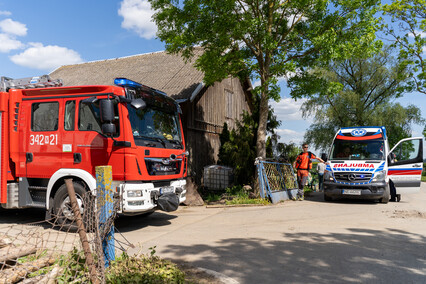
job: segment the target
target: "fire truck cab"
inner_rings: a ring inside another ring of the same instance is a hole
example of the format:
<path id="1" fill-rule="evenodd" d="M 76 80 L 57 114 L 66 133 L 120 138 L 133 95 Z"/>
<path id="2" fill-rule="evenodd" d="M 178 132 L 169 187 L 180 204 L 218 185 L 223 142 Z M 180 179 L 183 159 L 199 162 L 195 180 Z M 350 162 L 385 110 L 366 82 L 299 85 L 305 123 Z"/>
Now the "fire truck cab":
<path id="1" fill-rule="evenodd" d="M 181 111 L 179 105 L 163 92 L 124 78 L 114 79 L 115 86 L 102 85 L 61 87 L 61 80 L 52 81 L 48 76 L 21 79 L 1 78 L 0 93 L 0 116 L 1 136 L 0 161 L 1 165 L 0 176 L 0 200 L 2 208 L 23 208 L 34 207 L 43 208 L 55 214 L 62 214 L 64 218 L 72 219 L 64 178 L 72 178 L 78 200 L 87 191 L 94 193 L 96 186 L 95 166 L 112 165 L 113 187 L 120 204 L 119 213 L 128 214 L 140 214 L 158 210 L 157 201 L 167 194 L 174 193 L 179 204 L 186 199 L 186 186 L 187 156 L 180 118 Z"/>

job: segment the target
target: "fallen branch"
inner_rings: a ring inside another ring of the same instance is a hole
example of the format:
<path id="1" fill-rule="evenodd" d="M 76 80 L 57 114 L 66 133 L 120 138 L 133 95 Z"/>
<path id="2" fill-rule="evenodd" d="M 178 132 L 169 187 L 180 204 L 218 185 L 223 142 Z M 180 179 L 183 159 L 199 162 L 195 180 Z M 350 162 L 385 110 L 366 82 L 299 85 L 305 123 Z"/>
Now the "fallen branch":
<path id="1" fill-rule="evenodd" d="M 13 268 L 0 271 L 0 284 L 13 283 L 19 282 L 29 274 L 42 268 L 51 265 L 55 262 L 54 258 L 45 257 L 47 258 L 43 258 L 17 266 L 13 267 Z"/>
<path id="2" fill-rule="evenodd" d="M 1 265 L 8 261 L 13 261 L 20 257 L 22 257 L 27 255 L 34 254 L 36 251 L 36 247 L 32 245 L 25 245 L 17 247 L 9 246 L 0 249 L 0 265 Z"/>

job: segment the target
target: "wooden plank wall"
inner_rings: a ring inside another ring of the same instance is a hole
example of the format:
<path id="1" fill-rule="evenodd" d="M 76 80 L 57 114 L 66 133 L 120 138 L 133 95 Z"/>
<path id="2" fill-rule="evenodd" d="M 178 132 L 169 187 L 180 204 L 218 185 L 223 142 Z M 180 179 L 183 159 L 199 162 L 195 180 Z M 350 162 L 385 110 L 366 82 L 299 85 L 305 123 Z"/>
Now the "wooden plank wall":
<path id="1" fill-rule="evenodd" d="M 183 123 L 187 148 L 190 153 L 189 164 L 190 169 L 189 174 L 195 177 L 197 184 L 200 184 L 204 166 L 214 164 L 217 162 L 220 144 L 219 135 L 222 131 L 224 122 L 227 122 L 229 129 L 235 127 L 236 121 L 241 119 L 242 111 L 250 111 L 247 103 L 241 83 L 238 78 L 229 78 L 204 89 L 202 94 L 199 94 L 195 100 L 184 108 L 185 117 Z M 229 96 L 231 96 L 231 104 L 229 104 Z"/>

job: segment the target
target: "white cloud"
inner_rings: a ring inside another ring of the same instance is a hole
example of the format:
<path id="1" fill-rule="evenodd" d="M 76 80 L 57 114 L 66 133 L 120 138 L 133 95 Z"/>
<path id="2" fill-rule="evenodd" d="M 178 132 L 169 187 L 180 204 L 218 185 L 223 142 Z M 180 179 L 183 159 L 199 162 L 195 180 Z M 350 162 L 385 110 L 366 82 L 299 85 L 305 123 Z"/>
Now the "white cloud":
<path id="1" fill-rule="evenodd" d="M 145 0 L 124 0 L 121 2 L 121 6 L 117 13 L 124 18 L 121 26 L 126 29 L 132 30 L 136 32 L 139 36 L 146 39 L 150 39 L 154 38 L 157 31 L 157 27 L 151 18 L 154 13 L 149 2 Z"/>
<path id="2" fill-rule="evenodd" d="M 303 143 L 304 139 L 305 130 L 304 128 L 301 132 L 283 128 L 279 128 L 274 131 L 280 136 L 279 141 L 287 144 L 291 143 L 295 143 L 298 146 Z"/>
<path id="3" fill-rule="evenodd" d="M 11 16 L 12 13 L 8 11 L 0 11 L 0 15 L 7 16 Z"/>
<path id="4" fill-rule="evenodd" d="M 19 54 L 11 56 L 10 59 L 16 64 L 27 67 L 43 70 L 50 71 L 54 69 L 63 65 L 80 63 L 84 61 L 76 51 L 64 47 L 49 45 L 44 47 L 42 43 L 30 43 L 31 47 L 27 49 L 23 52 Z"/>
<path id="5" fill-rule="evenodd" d="M 416 35 L 420 35 L 421 38 L 425 38 L 426 36 L 426 32 L 418 30 L 416 30 L 415 33 Z M 410 35 L 408 36 L 414 38 L 414 34 L 412 33 L 407 34 Z"/>
<path id="6" fill-rule="evenodd" d="M 282 121 L 297 120 L 304 120 L 301 113 L 300 108 L 303 103 L 306 99 L 295 100 L 291 98 L 282 98 L 278 103 L 274 101 L 273 100 L 270 104 L 273 109 L 274 109 L 274 113 L 277 117 L 277 119 Z"/>
<path id="7" fill-rule="evenodd" d="M 0 29 L 5 33 L 18 36 L 24 36 L 27 34 L 27 30 L 26 25 L 21 23 L 17 21 L 13 21 L 13 20 L 9 18 L 1 21 L 0 22 Z"/>
<path id="8" fill-rule="evenodd" d="M 0 33 L 0 52 L 3 53 L 7 53 L 13 50 L 22 48 L 24 45 L 19 41 L 14 38 L 14 37 L 7 34 Z"/>

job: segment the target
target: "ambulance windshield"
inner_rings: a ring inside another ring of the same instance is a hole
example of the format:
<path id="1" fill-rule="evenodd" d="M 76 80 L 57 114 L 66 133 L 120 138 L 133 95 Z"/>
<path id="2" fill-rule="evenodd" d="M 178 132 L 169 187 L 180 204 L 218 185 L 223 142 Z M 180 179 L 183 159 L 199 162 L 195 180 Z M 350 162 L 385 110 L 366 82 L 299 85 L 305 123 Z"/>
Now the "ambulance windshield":
<path id="1" fill-rule="evenodd" d="M 330 159 L 333 160 L 384 160 L 384 144 L 383 139 L 363 140 L 345 140 L 335 139 L 331 151 Z"/>

